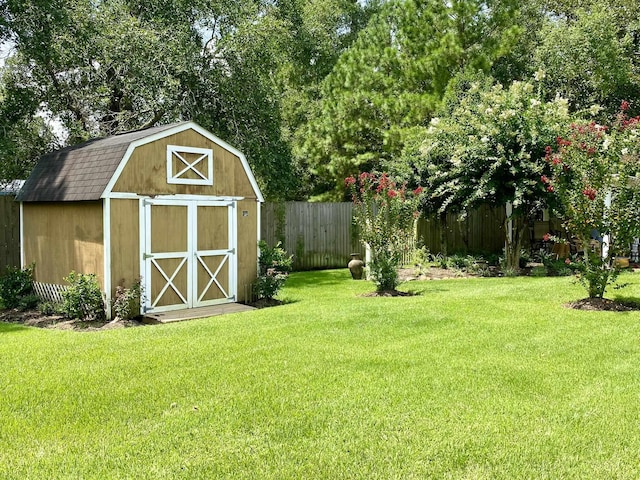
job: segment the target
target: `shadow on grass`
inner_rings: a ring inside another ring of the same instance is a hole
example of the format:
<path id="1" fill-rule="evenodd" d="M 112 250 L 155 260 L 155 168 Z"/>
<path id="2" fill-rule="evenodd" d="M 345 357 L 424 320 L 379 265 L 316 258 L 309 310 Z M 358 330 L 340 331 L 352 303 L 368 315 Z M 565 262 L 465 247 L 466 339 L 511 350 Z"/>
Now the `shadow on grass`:
<path id="1" fill-rule="evenodd" d="M 0 322 L 0 334 L 7 333 L 11 333 L 15 332 L 28 330 L 29 328 L 19 324 L 12 323 Z"/>
<path id="2" fill-rule="evenodd" d="M 634 307 L 639 310 L 640 310 L 640 297 L 626 296 L 619 295 L 615 295 L 613 298 L 616 302 L 620 302 L 624 304 L 629 306 Z"/>
<path id="3" fill-rule="evenodd" d="M 347 269 L 337 269 L 335 270 L 324 270 L 297 272 L 292 273 L 287 280 L 287 287 L 300 288 L 316 286 L 338 285 L 343 284 L 347 281 L 353 281 Z"/>

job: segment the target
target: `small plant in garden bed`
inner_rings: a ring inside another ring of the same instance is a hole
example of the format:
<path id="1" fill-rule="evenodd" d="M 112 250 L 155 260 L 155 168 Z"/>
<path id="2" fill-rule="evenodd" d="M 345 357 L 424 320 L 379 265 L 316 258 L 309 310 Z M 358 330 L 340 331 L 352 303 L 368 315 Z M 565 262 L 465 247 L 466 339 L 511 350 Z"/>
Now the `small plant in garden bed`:
<path id="1" fill-rule="evenodd" d="M 63 298 L 61 310 L 68 318 L 86 320 L 100 320 L 104 318 L 105 314 L 102 293 L 95 274 L 80 274 L 73 271 L 64 279 L 69 285 L 61 294 Z"/>
<path id="2" fill-rule="evenodd" d="M 34 264 L 23 269 L 15 267 L 7 267 L 4 275 L 0 279 L 0 302 L 5 308 L 10 309 L 17 308 L 21 310 L 25 310 L 36 306 L 38 302 L 38 297 L 34 295 L 33 286 L 33 274 Z"/>
<path id="3" fill-rule="evenodd" d="M 113 311 L 117 319 L 122 320 L 129 320 L 134 318 L 140 316 L 140 307 L 144 296 L 143 292 L 142 279 L 138 278 L 129 289 L 121 285 L 117 285 L 113 306 Z"/>
<path id="4" fill-rule="evenodd" d="M 287 254 L 279 241 L 274 247 L 270 247 L 265 241 L 261 240 L 258 245 L 260 249 L 259 262 L 259 276 L 255 281 L 253 287 L 253 293 L 262 306 L 263 303 L 272 304 L 275 302 L 274 298 L 284 285 L 293 265 L 292 256 Z"/>

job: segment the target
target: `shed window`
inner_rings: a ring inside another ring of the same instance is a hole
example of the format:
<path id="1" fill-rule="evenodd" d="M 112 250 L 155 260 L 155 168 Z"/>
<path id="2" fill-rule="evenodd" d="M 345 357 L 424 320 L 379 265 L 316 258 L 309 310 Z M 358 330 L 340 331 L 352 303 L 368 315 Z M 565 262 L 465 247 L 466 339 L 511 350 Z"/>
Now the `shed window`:
<path id="1" fill-rule="evenodd" d="M 185 146 L 167 145 L 167 182 L 170 184 L 213 185 L 213 151 L 209 149 Z"/>

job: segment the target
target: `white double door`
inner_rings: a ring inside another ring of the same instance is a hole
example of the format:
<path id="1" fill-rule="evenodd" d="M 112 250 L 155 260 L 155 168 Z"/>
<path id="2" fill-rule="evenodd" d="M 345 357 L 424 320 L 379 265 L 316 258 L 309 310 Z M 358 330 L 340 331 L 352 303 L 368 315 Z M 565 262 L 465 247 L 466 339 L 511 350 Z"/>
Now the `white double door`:
<path id="1" fill-rule="evenodd" d="M 237 262 L 236 201 L 201 201 L 166 199 L 145 199 L 143 205 L 142 271 L 145 301 L 144 306 L 145 312 L 157 312 L 232 302 L 237 298 Z"/>

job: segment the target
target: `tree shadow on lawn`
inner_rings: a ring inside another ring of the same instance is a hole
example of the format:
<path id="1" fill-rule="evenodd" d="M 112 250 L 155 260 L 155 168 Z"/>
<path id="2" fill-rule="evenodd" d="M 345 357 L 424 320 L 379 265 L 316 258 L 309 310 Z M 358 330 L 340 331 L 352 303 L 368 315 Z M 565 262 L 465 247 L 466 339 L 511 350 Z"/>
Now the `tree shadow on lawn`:
<path id="1" fill-rule="evenodd" d="M 344 284 L 345 281 L 352 280 L 349 271 L 346 269 L 337 269 L 335 270 L 321 270 L 298 272 L 292 273 L 287 280 L 286 285 L 289 287 L 305 287 L 320 286 L 339 285 Z M 365 282 L 367 280 L 359 280 Z"/>
<path id="2" fill-rule="evenodd" d="M 640 311 L 640 298 L 634 297 L 624 297 L 616 296 L 616 299 L 600 298 L 586 298 L 565 304 L 566 307 L 580 310 L 595 311 L 608 311 L 628 313 Z"/>
<path id="3" fill-rule="evenodd" d="M 0 321 L 0 335 L 6 333 L 14 333 L 16 332 L 28 330 L 28 328 L 20 324 L 9 323 L 3 322 Z"/>

